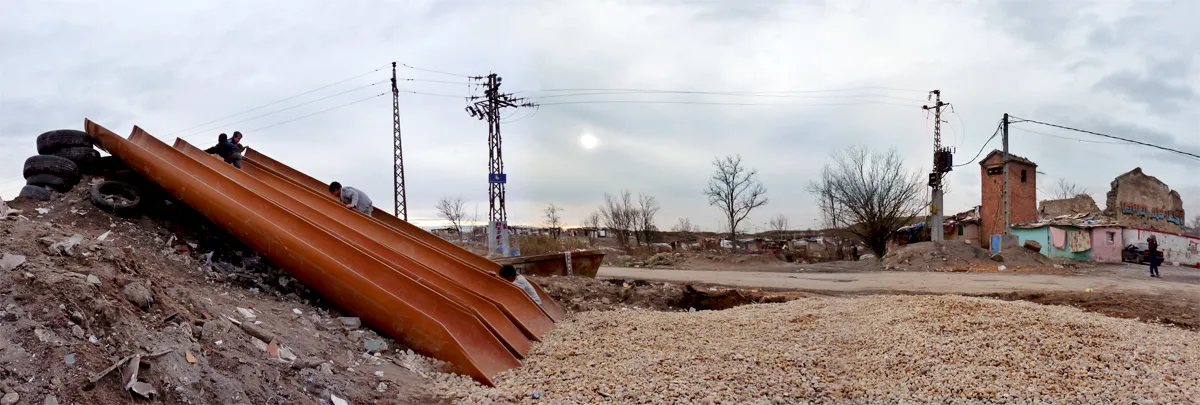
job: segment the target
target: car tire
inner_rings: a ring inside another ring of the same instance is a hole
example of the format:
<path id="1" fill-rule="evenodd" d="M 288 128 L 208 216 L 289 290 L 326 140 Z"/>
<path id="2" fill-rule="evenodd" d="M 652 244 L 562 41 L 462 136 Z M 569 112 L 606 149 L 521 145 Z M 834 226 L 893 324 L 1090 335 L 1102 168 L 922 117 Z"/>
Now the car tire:
<path id="1" fill-rule="evenodd" d="M 115 181 L 103 181 L 92 187 L 90 191 L 90 199 L 93 204 L 102 210 L 118 216 L 127 217 L 135 217 L 139 215 L 140 197 L 140 193 L 136 188 L 129 184 Z M 123 198 L 120 200 L 113 198 L 113 196 L 118 196 Z"/>
<path id="2" fill-rule="evenodd" d="M 25 162 L 23 170 L 23 174 L 26 179 L 38 174 L 49 174 L 58 176 L 64 179 L 68 184 L 76 184 L 79 180 L 79 174 L 78 165 L 66 158 L 50 155 L 39 155 L 29 157 Z"/>
<path id="3" fill-rule="evenodd" d="M 48 155 L 66 148 L 77 147 L 90 147 L 94 144 L 92 138 L 85 132 L 77 130 L 65 129 L 60 130 L 54 130 L 45 132 L 38 136 L 36 140 L 37 149 L 39 154 Z"/>
<path id="4" fill-rule="evenodd" d="M 65 158 L 75 163 L 81 172 L 91 172 L 96 166 L 100 158 L 100 152 L 89 146 L 87 147 L 69 147 L 61 149 L 53 153 L 53 155 Z"/>
<path id="5" fill-rule="evenodd" d="M 26 179 L 26 184 L 55 190 L 61 192 L 66 192 L 75 185 L 73 183 L 69 183 L 61 177 L 51 174 L 36 174 Z"/>
<path id="6" fill-rule="evenodd" d="M 25 185 L 20 191 L 18 197 L 22 197 L 42 201 L 49 201 L 52 195 L 49 189 L 40 186 L 30 185 Z"/>

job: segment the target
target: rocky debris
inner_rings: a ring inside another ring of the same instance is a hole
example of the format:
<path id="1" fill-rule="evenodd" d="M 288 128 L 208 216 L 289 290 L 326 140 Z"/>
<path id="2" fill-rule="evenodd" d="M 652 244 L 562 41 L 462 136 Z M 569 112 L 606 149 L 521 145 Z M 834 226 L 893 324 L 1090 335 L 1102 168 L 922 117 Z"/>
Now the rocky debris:
<path id="1" fill-rule="evenodd" d="M 75 255 L 73 248 L 79 245 L 84 239 L 82 235 L 78 234 L 74 234 L 68 238 L 57 240 L 48 237 L 40 239 L 41 241 L 46 247 L 47 252 L 52 255 L 67 256 L 71 256 Z"/>
<path id="2" fill-rule="evenodd" d="M 1040 252 L 1042 246 L 1038 241 L 1034 240 L 1026 240 L 1023 246 L 1027 249 L 1036 252 Z"/>
<path id="3" fill-rule="evenodd" d="M 870 296 L 849 298 L 809 298 L 776 305 L 749 305 L 728 310 L 679 313 L 627 310 L 580 313 L 570 322 L 561 322 L 530 352 L 522 367 L 497 376 L 497 388 L 484 387 L 463 376 L 433 374 L 438 387 L 463 403 L 524 403 L 534 391 L 547 403 L 1136 403 L 1150 398 L 1156 403 L 1187 403 L 1200 394 L 1200 347 L 1194 344 L 1194 332 L 1084 312 L 1073 308 L 952 296 Z"/>
<path id="4" fill-rule="evenodd" d="M 20 399 L 19 393 L 13 392 L 9 392 L 0 397 L 0 405 L 14 405 L 18 403 Z"/>
<path id="5" fill-rule="evenodd" d="M 996 268 L 995 262 L 1004 262 L 1008 268 L 1015 270 L 1050 270 L 1055 261 L 1035 251 L 1017 248 L 1004 250 L 1003 255 L 986 249 L 956 240 L 939 243 L 931 242 L 922 242 L 910 244 L 889 251 L 883 259 L 885 269 L 903 271 L 991 271 Z"/>
<path id="6" fill-rule="evenodd" d="M 362 325 L 361 319 L 357 317 L 339 317 L 338 319 L 342 327 L 350 330 L 359 329 Z"/>
<path id="7" fill-rule="evenodd" d="M 873 254 L 864 254 L 859 257 L 859 260 L 863 261 L 872 260 L 876 260 L 877 256 Z"/>
<path id="8" fill-rule="evenodd" d="M 10 271 L 15 269 L 25 263 L 26 257 L 22 255 L 11 254 L 5 253 L 0 259 L 0 271 Z"/>
<path id="9" fill-rule="evenodd" d="M 145 285 L 137 281 L 126 284 L 122 291 L 125 298 L 131 303 L 144 310 L 149 310 L 154 303 L 154 298 L 152 293 Z"/>
<path id="10" fill-rule="evenodd" d="M 371 339 L 366 341 L 364 345 L 367 353 L 371 353 L 372 354 L 381 352 L 386 351 L 388 347 L 386 342 L 380 339 Z"/>
<path id="11" fill-rule="evenodd" d="M 59 405 L 59 403 L 56 396 L 54 395 L 49 395 L 43 400 L 43 405 Z"/>

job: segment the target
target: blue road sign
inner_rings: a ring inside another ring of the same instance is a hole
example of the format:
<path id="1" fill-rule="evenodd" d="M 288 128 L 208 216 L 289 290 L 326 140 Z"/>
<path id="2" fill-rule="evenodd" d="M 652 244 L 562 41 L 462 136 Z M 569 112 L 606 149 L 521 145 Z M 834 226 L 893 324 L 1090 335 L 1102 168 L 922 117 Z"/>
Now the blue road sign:
<path id="1" fill-rule="evenodd" d="M 506 184 L 506 173 L 489 173 L 489 184 Z"/>

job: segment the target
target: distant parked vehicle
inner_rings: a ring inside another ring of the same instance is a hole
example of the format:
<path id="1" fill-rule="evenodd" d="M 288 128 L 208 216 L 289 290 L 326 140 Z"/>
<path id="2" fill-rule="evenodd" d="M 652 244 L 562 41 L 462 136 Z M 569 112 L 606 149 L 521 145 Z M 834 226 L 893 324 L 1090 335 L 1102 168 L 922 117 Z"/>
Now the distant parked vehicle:
<path id="1" fill-rule="evenodd" d="M 1150 261 L 1150 254 L 1148 244 L 1144 242 L 1140 242 L 1127 245 L 1122 252 L 1122 260 L 1126 262 L 1142 264 L 1148 264 Z M 1157 257 L 1162 258 L 1164 253 L 1160 251 L 1161 252 L 1157 252 Z"/>

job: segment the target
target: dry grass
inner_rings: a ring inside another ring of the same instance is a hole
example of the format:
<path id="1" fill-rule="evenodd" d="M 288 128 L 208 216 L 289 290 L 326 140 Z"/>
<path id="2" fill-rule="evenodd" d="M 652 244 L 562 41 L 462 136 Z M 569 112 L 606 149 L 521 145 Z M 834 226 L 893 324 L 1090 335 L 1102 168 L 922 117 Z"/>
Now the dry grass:
<path id="1" fill-rule="evenodd" d="M 585 249 L 589 247 L 585 241 L 572 237 L 564 236 L 560 238 L 556 238 L 548 235 L 520 235 L 516 238 L 519 245 L 521 255 L 532 255 L 556 253 L 568 250 Z"/>

